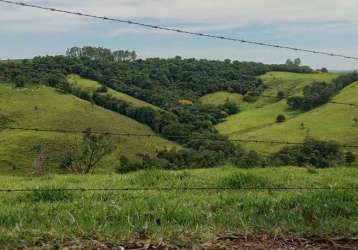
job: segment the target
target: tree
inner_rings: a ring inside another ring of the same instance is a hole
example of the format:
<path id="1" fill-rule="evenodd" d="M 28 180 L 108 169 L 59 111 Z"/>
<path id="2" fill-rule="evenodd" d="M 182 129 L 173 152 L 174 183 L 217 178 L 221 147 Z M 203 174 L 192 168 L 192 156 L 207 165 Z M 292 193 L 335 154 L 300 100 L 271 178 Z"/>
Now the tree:
<path id="1" fill-rule="evenodd" d="M 301 108 L 302 106 L 303 101 L 304 101 L 303 97 L 297 96 L 292 96 L 294 97 L 290 97 L 287 99 L 287 103 L 290 109 L 295 110 L 297 110 Z"/>
<path id="2" fill-rule="evenodd" d="M 277 124 L 278 123 L 282 123 L 286 121 L 286 117 L 284 116 L 285 115 L 279 114 L 276 119 Z"/>
<path id="3" fill-rule="evenodd" d="M 25 77 L 21 75 L 20 77 L 20 75 L 16 77 L 15 80 L 15 86 L 16 88 L 20 88 L 24 87 L 26 82 L 26 78 Z"/>
<path id="4" fill-rule="evenodd" d="M 294 65 L 296 66 L 300 66 L 302 62 L 300 58 L 296 58 L 294 61 Z"/>
<path id="5" fill-rule="evenodd" d="M 78 174 L 86 174 L 93 173 L 97 165 L 103 158 L 114 150 L 114 145 L 112 140 L 110 136 L 106 134 L 97 135 L 92 133 L 90 129 L 87 129 L 84 133 L 81 141 L 79 145 L 70 145 L 65 152 L 62 160 L 61 167 L 67 170 L 73 171 Z"/>
<path id="6" fill-rule="evenodd" d="M 311 165 L 316 167 L 321 168 L 331 167 L 336 165 L 344 160 L 344 156 L 338 143 L 331 141 L 322 141 L 307 137 L 302 145 L 292 146 L 286 147 L 271 156 L 272 160 L 280 165 L 296 165 L 300 166 Z"/>
<path id="7" fill-rule="evenodd" d="M 224 105 L 223 105 L 219 108 L 222 108 L 227 114 L 231 115 L 235 114 L 239 112 L 239 107 L 235 102 L 228 100 L 227 100 Z"/>
<path id="8" fill-rule="evenodd" d="M 331 98 L 337 91 L 337 90 L 333 84 L 328 84 L 325 82 L 313 82 L 312 84 L 304 87 L 303 91 L 304 97 L 294 96 L 287 99 L 287 103 L 291 109 L 296 110 L 308 111 L 319 106 L 324 104 L 328 102 Z"/>
<path id="9" fill-rule="evenodd" d="M 294 64 L 294 63 L 291 59 L 287 59 L 286 61 L 286 65 L 290 65 L 290 66 Z"/>
<path id="10" fill-rule="evenodd" d="M 323 73 L 328 73 L 329 72 L 327 68 L 323 67 L 323 69 L 322 67 L 320 71 Z"/>

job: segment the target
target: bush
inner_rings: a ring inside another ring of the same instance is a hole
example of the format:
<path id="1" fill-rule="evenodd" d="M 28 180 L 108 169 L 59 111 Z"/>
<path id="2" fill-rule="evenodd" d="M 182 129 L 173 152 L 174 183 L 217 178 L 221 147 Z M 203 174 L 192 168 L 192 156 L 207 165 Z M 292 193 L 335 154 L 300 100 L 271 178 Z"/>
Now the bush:
<path id="1" fill-rule="evenodd" d="M 107 155 L 111 153 L 114 149 L 114 142 L 108 134 L 100 135 L 92 133 L 90 129 L 87 129 L 83 134 L 81 142 L 76 145 L 74 144 L 69 144 L 67 149 L 63 153 L 60 165 L 62 169 L 70 171 L 77 174 L 86 174 L 93 173 L 97 166 L 100 161 Z"/>
<path id="2" fill-rule="evenodd" d="M 278 123 L 282 123 L 286 121 L 286 117 L 283 115 L 281 114 L 277 116 L 276 121 Z"/>
<path id="3" fill-rule="evenodd" d="M 236 164 L 238 167 L 247 168 L 251 168 L 263 166 L 263 160 L 260 156 L 256 151 L 255 151 L 252 150 L 247 153 L 244 154 L 237 159 Z"/>
<path id="4" fill-rule="evenodd" d="M 279 101 L 284 99 L 286 95 L 285 94 L 283 91 L 280 91 L 278 92 L 276 97 L 277 101 Z"/>
<path id="5" fill-rule="evenodd" d="M 343 155 L 338 144 L 332 141 L 328 142 L 324 141 L 320 141 L 312 138 L 307 138 L 302 145 L 287 147 L 272 155 L 271 160 L 273 165 L 296 165 L 300 166 L 309 165 L 320 168 L 325 168 L 334 166 L 341 162 L 344 162 Z"/>
<path id="6" fill-rule="evenodd" d="M 231 101 L 226 101 L 225 104 L 220 106 L 220 108 L 226 112 L 226 113 L 230 115 L 237 114 L 239 111 L 239 107 L 235 102 Z"/>
<path id="7" fill-rule="evenodd" d="M 120 174 L 123 174 L 136 171 L 143 169 L 144 169 L 143 164 L 137 161 L 131 161 L 125 156 L 121 156 L 120 159 L 121 164 L 116 167 L 116 172 Z"/>
<path id="8" fill-rule="evenodd" d="M 108 88 L 106 86 L 102 86 L 100 87 L 95 91 L 98 93 L 107 93 L 108 92 Z"/>

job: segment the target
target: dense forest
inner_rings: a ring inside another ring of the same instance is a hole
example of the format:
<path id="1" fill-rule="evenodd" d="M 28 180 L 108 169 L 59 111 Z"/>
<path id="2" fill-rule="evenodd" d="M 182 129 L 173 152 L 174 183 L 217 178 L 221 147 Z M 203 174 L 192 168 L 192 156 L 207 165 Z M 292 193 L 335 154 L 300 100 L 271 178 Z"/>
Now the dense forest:
<path id="1" fill-rule="evenodd" d="M 261 75 L 270 71 L 281 71 L 305 73 L 314 71 L 310 68 L 301 65 L 301 61 L 297 59 L 293 61 L 289 60 L 283 65 L 267 65 L 260 63 L 249 62 L 187 59 L 179 57 L 168 59 L 153 58 L 145 59 L 138 59 L 135 51 L 112 51 L 108 49 L 88 47 L 80 48 L 75 47 L 67 50 L 65 56 L 56 56 L 36 57 L 31 60 L 23 60 L 19 62 L 4 61 L 0 63 L 0 82 L 13 82 L 19 88 L 29 85 L 44 84 L 74 95 L 116 112 L 128 116 L 149 126 L 156 132 L 164 137 L 184 145 L 184 149 L 177 151 L 161 151 L 154 159 L 144 155 L 141 162 L 130 163 L 128 159 L 122 158 L 125 171 L 129 171 L 154 165 L 164 168 L 207 167 L 229 163 L 244 166 L 267 166 L 269 161 L 285 164 L 293 163 L 282 156 L 286 152 L 297 152 L 297 150 L 287 150 L 270 158 L 264 158 L 253 151 L 248 152 L 244 150 L 237 144 L 230 142 L 225 136 L 219 135 L 214 126 L 230 115 L 240 111 L 235 103 L 228 102 L 224 105 L 218 106 L 200 104 L 197 99 L 206 94 L 218 91 L 225 91 L 239 93 L 245 96 L 244 100 L 251 101 L 262 92 L 265 87 L 263 83 L 257 76 Z M 342 76 L 331 85 L 324 83 L 314 83 L 305 89 L 303 97 L 292 97 L 288 99 L 289 106 L 293 109 L 309 110 L 328 101 L 335 93 L 358 78 L 356 73 L 348 76 Z M 158 106 L 163 110 L 155 110 L 148 107 L 136 108 L 125 102 L 115 99 L 106 93 L 106 87 L 100 88 L 93 92 L 83 90 L 68 83 L 65 77 L 70 74 L 75 74 L 98 81 L 104 86 L 109 87 Z M 321 164 L 321 159 L 319 166 L 328 166 L 331 164 Z"/>

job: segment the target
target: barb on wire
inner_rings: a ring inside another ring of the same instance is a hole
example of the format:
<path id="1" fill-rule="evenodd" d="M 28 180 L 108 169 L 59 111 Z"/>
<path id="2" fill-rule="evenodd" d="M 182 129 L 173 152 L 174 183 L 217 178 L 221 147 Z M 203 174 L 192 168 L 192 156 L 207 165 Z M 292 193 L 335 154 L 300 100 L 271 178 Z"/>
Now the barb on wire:
<path id="1" fill-rule="evenodd" d="M 358 60 L 358 56 L 352 56 L 335 53 L 316 50 L 306 49 L 288 46 L 284 45 L 261 42 L 241 39 L 235 38 L 219 35 L 215 35 L 204 33 L 187 31 L 187 30 L 175 28 L 171 28 L 163 26 L 154 25 L 140 22 L 103 16 L 96 15 L 74 11 L 60 9 L 38 5 L 15 1 L 5 0 L 0 0 L 0 2 L 6 3 L 8 4 L 39 9 L 47 11 L 56 12 L 74 15 L 91 18 L 98 19 L 104 21 L 111 21 L 144 27 L 146 28 L 155 29 L 171 32 L 173 32 L 195 36 L 231 41 L 235 42 L 248 44 L 260 46 L 272 47 L 273 48 L 289 50 L 297 52 L 302 52 L 316 54 L 324 55 L 326 56 L 337 57 L 354 60 Z"/>

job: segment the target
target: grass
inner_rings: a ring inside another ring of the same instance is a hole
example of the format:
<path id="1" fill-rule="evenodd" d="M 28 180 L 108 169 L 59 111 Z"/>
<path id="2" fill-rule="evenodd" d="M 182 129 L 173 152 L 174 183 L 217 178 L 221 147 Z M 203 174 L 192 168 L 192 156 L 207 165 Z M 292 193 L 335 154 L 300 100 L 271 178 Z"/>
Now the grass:
<path id="1" fill-rule="evenodd" d="M 13 248 L 32 245 L 47 241 L 60 245 L 65 238 L 91 237 L 113 241 L 127 240 L 137 234 L 146 234 L 155 239 L 165 239 L 180 243 L 186 240 L 192 242 L 209 238 L 220 232 L 242 232 L 247 231 L 260 232 L 264 231 L 274 235 L 293 235 L 352 236 L 358 235 L 358 193 L 349 191 L 337 191 L 329 190 L 278 192 L 256 191 L 192 191 L 182 192 L 178 191 L 164 192 L 155 191 L 121 192 L 58 192 L 40 191 L 25 193 L 0 193 L 0 245 Z M 303 168 L 292 167 L 244 170 L 231 167 L 179 171 L 145 171 L 123 175 L 94 175 L 90 176 L 54 175 L 37 178 L 21 177 L 0 177 L 0 188 L 61 188 L 158 187 L 193 187 L 214 186 L 239 187 L 267 186 L 316 187 L 346 187 L 357 186 L 358 169 L 349 168 L 336 168 L 320 170 L 313 174 Z"/>
<path id="2" fill-rule="evenodd" d="M 251 139 L 302 142 L 307 135 L 324 140 L 335 140 L 344 144 L 357 144 L 358 138 L 357 128 L 354 124 L 353 119 L 358 117 L 358 109 L 354 107 L 333 104 L 329 103 L 306 113 L 289 111 L 286 100 L 277 102 L 270 98 L 260 99 L 258 103 L 252 105 L 260 105 L 255 108 L 252 107 L 236 115 L 231 116 L 224 122 L 216 126 L 220 133 L 227 135 L 232 139 Z M 304 85 L 313 81 L 308 81 L 306 75 L 315 76 L 316 74 L 303 74 L 301 85 L 297 85 L 292 84 L 291 80 L 296 78 L 297 74 L 287 73 L 270 73 L 264 77 L 266 84 L 273 86 L 278 86 L 276 92 L 280 89 L 284 88 L 285 90 L 292 89 L 293 93 L 299 93 Z M 354 83 L 340 92 L 333 100 L 341 102 L 354 103 L 358 104 L 356 96 L 358 95 L 358 83 Z M 249 144 L 244 146 L 248 148 L 268 153 L 279 150 L 283 145 Z M 280 114 L 286 115 L 287 120 L 285 123 L 276 123 L 276 117 Z M 317 74 L 320 77 L 315 77 L 314 79 L 333 76 L 328 74 Z M 287 85 L 282 86 L 278 83 L 282 82 L 286 79 L 292 79 L 287 81 Z M 303 122 L 305 129 L 300 129 Z M 272 95 L 273 92 L 264 94 Z M 268 79 L 275 79 L 271 81 Z"/>
<path id="3" fill-rule="evenodd" d="M 84 130 L 87 128 L 97 131 L 108 131 L 122 133 L 154 134 L 149 127 L 125 116 L 104 109 L 94 105 L 68 94 L 62 94 L 51 88 L 47 87 L 34 87 L 30 88 L 16 89 L 7 84 L 0 84 L 0 114 L 4 117 L 8 117 L 6 124 L 17 127 L 52 129 Z M 35 147 L 40 144 L 45 146 L 45 156 L 56 163 L 47 166 L 51 168 L 58 165 L 59 155 L 68 142 L 79 138 L 78 135 L 47 132 L 14 131 L 4 130 L 0 132 L 0 173 L 13 174 L 30 174 L 34 169 L 34 162 L 38 155 L 35 150 Z M 117 148 L 115 152 L 103 160 L 100 167 L 101 171 L 106 171 L 115 167 L 118 163 L 118 156 L 123 154 L 133 158 L 139 153 L 143 153 L 154 154 L 157 150 L 176 146 L 176 144 L 160 138 L 131 138 L 119 137 L 115 138 Z"/>
<path id="4" fill-rule="evenodd" d="M 160 108 L 156 106 L 123 93 L 112 89 L 111 88 L 107 88 L 108 90 L 106 94 L 108 94 L 117 99 L 120 100 L 124 101 L 130 104 L 135 107 L 149 107 L 155 109 L 160 109 Z M 71 74 L 67 78 L 68 82 L 81 88 L 88 91 L 94 91 L 101 87 L 102 85 L 96 81 L 80 77 L 80 76 Z"/>
<path id="5" fill-rule="evenodd" d="M 219 92 L 212 93 L 201 97 L 199 100 L 201 103 L 206 104 L 210 104 L 218 106 L 226 103 L 226 101 L 231 101 L 236 103 L 237 104 L 241 104 L 243 96 L 237 93 L 232 93 L 223 91 L 219 91 Z"/>

